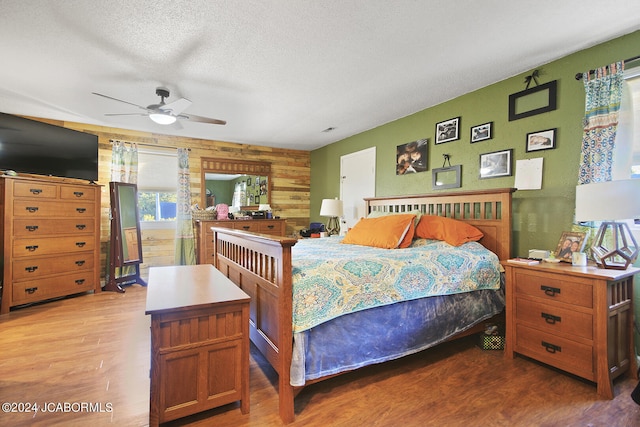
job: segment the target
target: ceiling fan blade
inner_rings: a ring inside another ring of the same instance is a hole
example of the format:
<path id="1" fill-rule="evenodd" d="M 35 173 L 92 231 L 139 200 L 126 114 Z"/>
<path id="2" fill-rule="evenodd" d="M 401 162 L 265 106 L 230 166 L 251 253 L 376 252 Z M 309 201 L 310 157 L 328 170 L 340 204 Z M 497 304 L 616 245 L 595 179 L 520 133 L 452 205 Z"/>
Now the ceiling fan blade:
<path id="1" fill-rule="evenodd" d="M 148 114 L 146 113 L 106 113 L 105 116 L 148 116 Z"/>
<path id="2" fill-rule="evenodd" d="M 146 111 L 147 109 L 147 107 L 145 107 L 126 101 L 109 96 L 102 94 L 94 92 L 92 92 L 92 94 L 103 97 L 109 99 L 124 103 L 137 107 Z"/>
<path id="3" fill-rule="evenodd" d="M 186 98 L 182 98 L 167 104 L 160 106 L 159 109 L 170 112 L 173 115 L 178 116 L 192 104 L 192 102 Z"/>
<path id="4" fill-rule="evenodd" d="M 211 124 L 226 125 L 227 122 L 223 120 L 209 118 L 190 114 L 180 114 L 177 118 L 185 119 L 196 122 L 208 123 Z"/>

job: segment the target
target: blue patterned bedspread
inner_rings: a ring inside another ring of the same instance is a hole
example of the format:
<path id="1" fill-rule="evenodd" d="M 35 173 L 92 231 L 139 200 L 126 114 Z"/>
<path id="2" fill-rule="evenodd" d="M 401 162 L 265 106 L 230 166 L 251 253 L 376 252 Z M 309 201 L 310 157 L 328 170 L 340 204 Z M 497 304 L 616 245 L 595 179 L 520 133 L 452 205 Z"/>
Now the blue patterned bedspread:
<path id="1" fill-rule="evenodd" d="M 476 242 L 467 243 L 457 248 L 441 241 L 418 239 L 407 249 L 383 249 L 340 243 L 341 237 L 326 238 L 301 240 L 292 248 L 293 268 L 293 332 L 300 332 L 342 315 L 384 305 L 436 295 L 449 295 L 483 289 L 498 289 L 500 285 L 500 265 L 497 256 Z"/>

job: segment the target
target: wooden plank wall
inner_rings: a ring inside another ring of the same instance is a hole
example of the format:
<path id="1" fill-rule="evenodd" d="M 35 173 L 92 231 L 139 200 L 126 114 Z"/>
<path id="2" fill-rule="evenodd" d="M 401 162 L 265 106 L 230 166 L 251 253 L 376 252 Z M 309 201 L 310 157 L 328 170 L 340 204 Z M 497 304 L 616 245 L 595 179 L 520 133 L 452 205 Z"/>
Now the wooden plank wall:
<path id="1" fill-rule="evenodd" d="M 180 137 L 70 122 L 66 122 L 29 117 L 29 118 L 68 128 L 99 135 L 99 184 L 103 186 L 102 197 L 101 245 L 102 279 L 106 270 L 106 257 L 109 238 L 109 210 L 110 204 L 108 184 L 110 179 L 111 149 L 110 140 L 119 140 L 166 147 L 190 148 L 189 162 L 191 175 L 191 194 L 193 203 L 201 203 L 201 178 L 200 161 L 201 157 L 241 158 L 247 160 L 265 161 L 272 163 L 272 186 L 271 205 L 275 214 L 287 220 L 287 235 L 292 235 L 302 228 L 308 227 L 310 219 L 309 203 L 310 193 L 310 155 L 309 151 L 283 149 L 254 145 Z M 145 280 L 148 276 L 148 267 L 174 265 L 174 230 L 142 230 L 143 263 L 141 267 L 141 275 Z"/>

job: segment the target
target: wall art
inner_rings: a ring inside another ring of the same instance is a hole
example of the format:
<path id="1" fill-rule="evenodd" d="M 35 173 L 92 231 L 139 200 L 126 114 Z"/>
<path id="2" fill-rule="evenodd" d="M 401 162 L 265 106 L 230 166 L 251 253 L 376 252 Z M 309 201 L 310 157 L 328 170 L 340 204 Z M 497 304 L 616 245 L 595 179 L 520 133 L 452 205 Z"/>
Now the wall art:
<path id="1" fill-rule="evenodd" d="M 421 139 L 397 146 L 396 157 L 396 175 L 403 175 L 411 173 L 417 173 L 427 171 L 427 153 L 428 139 Z"/>
<path id="2" fill-rule="evenodd" d="M 513 149 L 509 149 L 507 150 L 497 151 L 480 155 L 480 172 L 479 176 L 481 179 L 507 176 L 511 176 L 512 172 L 512 155 Z"/>
<path id="3" fill-rule="evenodd" d="M 493 136 L 493 122 L 490 122 L 472 127 L 471 126 L 470 134 L 470 142 L 473 143 L 485 140 L 491 139 Z"/>
<path id="4" fill-rule="evenodd" d="M 533 132 L 527 134 L 526 139 L 526 151 L 529 152 L 541 150 L 552 149 L 556 147 L 556 128 L 551 129 Z"/>
<path id="5" fill-rule="evenodd" d="M 460 117 L 456 117 L 448 120 L 437 123 L 435 132 L 436 136 L 435 144 L 438 144 L 456 140 L 460 138 L 459 137 Z"/>

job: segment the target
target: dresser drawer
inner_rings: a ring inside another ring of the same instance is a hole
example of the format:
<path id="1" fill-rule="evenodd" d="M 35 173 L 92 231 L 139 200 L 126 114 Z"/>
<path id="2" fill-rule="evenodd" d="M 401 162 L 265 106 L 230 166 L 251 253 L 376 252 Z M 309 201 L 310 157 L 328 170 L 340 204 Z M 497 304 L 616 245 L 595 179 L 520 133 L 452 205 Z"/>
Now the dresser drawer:
<path id="1" fill-rule="evenodd" d="M 274 222 L 266 220 L 259 223 L 259 232 L 261 233 L 279 236 L 283 234 L 281 229 L 283 222 Z"/>
<path id="2" fill-rule="evenodd" d="M 525 298 L 516 298 L 516 311 L 517 321 L 547 332 L 555 334 L 565 334 L 571 336 L 577 336 L 589 340 L 593 340 L 593 314 L 573 310 L 554 304 L 544 304 L 529 300 Z"/>
<path id="3" fill-rule="evenodd" d="M 533 274 L 523 270 L 517 270 L 515 276 L 515 293 L 532 296 L 544 299 L 550 301 L 555 301 L 589 308 L 593 308 L 593 289 L 591 284 L 587 281 L 580 281 L 579 279 L 569 278 L 563 276 L 540 273 L 541 274 Z"/>
<path id="4" fill-rule="evenodd" d="M 70 219 L 44 219 L 40 218 L 26 219 L 16 219 L 13 223 L 13 231 L 15 237 L 27 237 L 53 235 L 66 234 L 93 233 L 95 229 L 95 224 L 93 218 L 88 218 Z"/>
<path id="5" fill-rule="evenodd" d="M 18 305 L 71 294 L 76 293 L 85 292 L 94 289 L 96 285 L 93 271 L 85 271 L 76 273 L 63 275 L 30 281 L 16 282 L 12 282 L 12 299 L 14 305 Z"/>
<path id="6" fill-rule="evenodd" d="M 258 220 L 254 221 L 239 221 L 234 223 L 234 229 L 238 230 L 254 232 L 259 232 L 259 227 L 261 227 L 257 223 Z"/>
<path id="7" fill-rule="evenodd" d="M 94 251 L 89 251 L 76 254 L 57 256 L 28 258 L 16 259 L 13 263 L 13 276 L 14 280 L 29 280 L 45 276 L 78 271 L 89 270 L 93 271 L 94 265 Z"/>
<path id="8" fill-rule="evenodd" d="M 14 182 L 14 197 L 24 197 L 38 199 L 56 199 L 58 195 L 57 185 L 49 183 L 33 182 Z"/>
<path id="9" fill-rule="evenodd" d="M 87 234 L 88 235 L 56 237 L 26 238 L 15 239 L 13 247 L 13 257 L 34 257 L 42 255 L 60 254 L 67 253 L 74 253 L 95 250 L 95 241 L 94 236 Z"/>
<path id="10" fill-rule="evenodd" d="M 594 357 L 593 346 L 580 343 L 518 324 L 516 327 L 515 351 L 529 357 L 590 380 L 595 381 Z"/>
<path id="11" fill-rule="evenodd" d="M 88 200 L 92 201 L 95 200 L 95 191 L 94 189 L 81 186 L 62 186 L 60 190 L 60 198 L 63 200 Z"/>
<path id="12" fill-rule="evenodd" d="M 33 218 L 42 217 L 73 217 L 95 219 L 95 204 L 92 202 L 79 202 L 75 203 L 54 201 L 36 200 L 31 201 L 27 200 L 14 200 L 13 212 L 16 217 L 24 218 L 27 217 Z"/>

